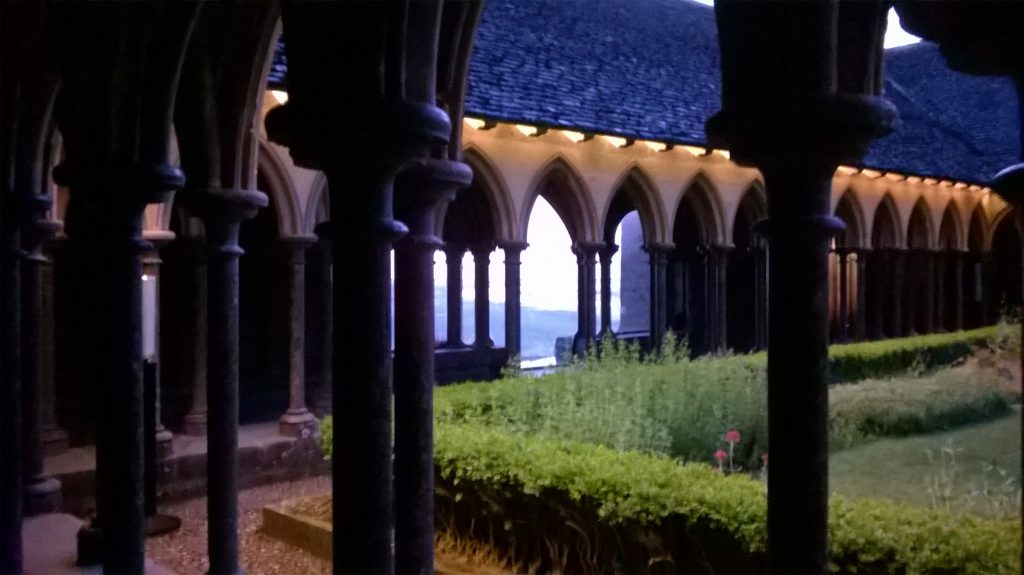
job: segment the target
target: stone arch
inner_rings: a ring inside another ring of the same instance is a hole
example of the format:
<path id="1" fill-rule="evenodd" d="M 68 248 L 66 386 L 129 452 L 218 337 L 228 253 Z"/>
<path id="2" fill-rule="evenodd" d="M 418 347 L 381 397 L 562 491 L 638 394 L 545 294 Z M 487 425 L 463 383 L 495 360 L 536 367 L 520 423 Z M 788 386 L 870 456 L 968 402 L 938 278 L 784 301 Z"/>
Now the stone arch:
<path id="1" fill-rule="evenodd" d="M 258 146 L 257 168 L 258 174 L 266 184 L 267 189 L 262 191 L 270 197 L 276 208 L 277 216 L 277 226 L 281 236 L 302 235 L 304 229 L 301 209 L 299 205 L 298 195 L 287 169 L 286 165 L 266 141 L 261 139 Z"/>
<path id="2" fill-rule="evenodd" d="M 755 224 L 767 215 L 767 204 L 763 189 L 754 184 L 743 195 L 739 203 L 732 223 L 731 236 L 732 249 L 727 252 L 726 263 L 726 294 L 725 298 L 726 328 L 726 344 L 728 348 L 741 353 L 751 351 L 763 345 L 766 325 L 766 288 L 765 241 L 755 230 Z"/>
<path id="3" fill-rule="evenodd" d="M 656 187 L 642 167 L 634 163 L 625 170 L 612 189 L 615 190 L 607 204 L 602 217 L 603 226 L 602 231 L 604 238 L 607 242 L 609 234 L 614 235 L 615 229 L 626 214 L 635 209 L 638 213 L 643 230 L 644 244 L 649 245 L 659 242 L 664 230 L 664 216 Z"/>
<path id="4" fill-rule="evenodd" d="M 921 250 L 930 249 L 934 246 L 934 241 L 935 235 L 932 222 L 928 208 L 922 196 L 915 203 L 913 207 L 908 221 L 906 233 L 905 246 L 909 249 L 917 249 Z"/>
<path id="5" fill-rule="evenodd" d="M 673 240 L 678 246 L 681 238 L 695 238 L 700 245 L 724 244 L 723 231 L 725 229 L 722 204 L 719 194 L 711 179 L 699 172 L 693 179 L 677 204 L 673 220 Z M 693 228 L 693 232 L 688 231 Z"/>
<path id="6" fill-rule="evenodd" d="M 979 253 L 987 250 L 989 246 L 988 237 L 988 228 L 986 225 L 982 207 L 979 203 L 973 211 L 971 217 L 968 230 L 967 241 L 967 247 L 969 251 Z"/>
<path id="7" fill-rule="evenodd" d="M 871 232 L 871 245 L 873 249 L 884 248 L 895 248 L 902 247 L 902 236 L 899 232 L 901 226 L 899 225 L 900 219 L 897 207 L 891 196 L 886 194 L 875 210 Z"/>
<path id="8" fill-rule="evenodd" d="M 834 211 L 834 215 L 843 221 L 846 226 L 846 230 L 836 236 L 836 247 L 861 248 L 865 246 L 864 232 L 866 228 L 864 224 L 865 220 L 863 209 L 853 192 L 848 190 L 841 197 Z"/>
<path id="9" fill-rule="evenodd" d="M 993 216 L 986 227 L 987 232 L 986 237 L 988 250 L 992 248 L 992 244 L 996 230 L 1000 227 L 1006 217 L 1011 214 L 1013 208 L 1009 205 L 1005 205 L 1002 209 Z M 1016 221 L 1013 221 L 1014 225 L 1016 225 Z"/>
<path id="10" fill-rule="evenodd" d="M 483 151 L 471 144 L 464 148 L 462 160 L 473 169 L 473 186 L 477 186 L 484 192 L 483 196 L 489 207 L 489 212 L 496 241 L 510 241 L 514 239 L 516 228 L 513 203 L 506 184 L 499 170 Z M 443 231 L 443 225 L 449 204 L 439 211 L 438 229 Z"/>
<path id="11" fill-rule="evenodd" d="M 568 231 L 573 243 L 584 241 L 597 241 L 594 210 L 588 189 L 582 177 L 563 156 L 556 154 L 535 176 L 530 184 L 518 225 L 519 238 L 526 239 L 532 207 L 538 197 L 544 197 L 559 216 Z"/>
<path id="12" fill-rule="evenodd" d="M 937 246 L 939 249 L 950 250 L 961 250 L 964 243 L 963 238 L 962 221 L 959 211 L 954 202 L 950 201 L 944 210 L 938 233 Z"/>
<path id="13" fill-rule="evenodd" d="M 313 234 L 317 225 L 322 222 L 330 220 L 330 201 L 327 181 L 326 177 L 322 172 L 318 172 L 314 178 L 310 188 L 310 194 L 307 200 L 305 208 L 303 212 L 303 229 L 306 234 Z"/>

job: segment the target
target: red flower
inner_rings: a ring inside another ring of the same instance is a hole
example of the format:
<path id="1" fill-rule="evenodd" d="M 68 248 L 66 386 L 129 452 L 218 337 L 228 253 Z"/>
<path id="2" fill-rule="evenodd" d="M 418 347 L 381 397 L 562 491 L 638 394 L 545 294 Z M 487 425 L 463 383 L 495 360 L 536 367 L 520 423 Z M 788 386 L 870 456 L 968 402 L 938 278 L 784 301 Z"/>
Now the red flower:
<path id="1" fill-rule="evenodd" d="M 725 436 L 725 440 L 729 443 L 737 444 L 741 441 L 741 437 L 739 431 L 735 428 L 728 431 Z"/>
<path id="2" fill-rule="evenodd" d="M 722 462 L 728 458 L 728 453 L 723 450 L 720 449 L 715 452 L 715 457 L 720 461 L 718 462 Z"/>

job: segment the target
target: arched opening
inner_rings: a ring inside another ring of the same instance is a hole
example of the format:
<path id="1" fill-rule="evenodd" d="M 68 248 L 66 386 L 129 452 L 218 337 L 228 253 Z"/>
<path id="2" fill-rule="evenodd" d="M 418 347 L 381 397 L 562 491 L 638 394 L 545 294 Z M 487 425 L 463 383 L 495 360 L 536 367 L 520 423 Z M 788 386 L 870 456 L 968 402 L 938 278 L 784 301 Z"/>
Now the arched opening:
<path id="1" fill-rule="evenodd" d="M 876 210 L 873 221 L 871 243 L 874 252 L 869 260 L 867 279 L 868 283 L 866 300 L 869 336 L 874 339 L 889 337 L 897 337 L 901 332 L 901 299 L 899 295 L 902 290 L 902 266 L 900 265 L 901 253 L 899 249 L 898 216 L 894 202 L 886 195 Z"/>
<path id="2" fill-rule="evenodd" d="M 936 302 L 936 327 L 943 331 L 954 331 L 962 328 L 962 266 L 960 244 L 959 217 L 953 203 L 950 203 L 944 211 L 939 230 L 936 266 L 937 287 Z"/>
<path id="3" fill-rule="evenodd" d="M 718 237 L 716 212 L 713 197 L 706 182 L 698 180 L 685 192 L 675 214 L 673 229 L 673 239 L 676 249 L 671 261 L 668 276 L 669 325 L 679 339 L 686 339 L 694 354 L 704 354 L 718 349 L 724 343 L 718 337 L 725 327 L 717 314 L 719 297 L 718 267 L 715 263 L 717 257 L 713 245 Z"/>
<path id="4" fill-rule="evenodd" d="M 851 339 L 862 339 L 866 336 L 865 316 L 865 304 L 866 256 L 861 243 L 862 233 L 861 214 L 851 193 L 847 192 L 840 199 L 835 210 L 835 216 L 843 221 L 846 228 L 835 237 L 833 253 L 830 258 L 830 332 L 833 341 L 845 342 Z"/>
<path id="5" fill-rule="evenodd" d="M 765 205 L 755 189 L 751 189 L 743 196 L 734 221 L 732 238 L 733 248 L 727 255 L 727 314 L 727 346 L 734 351 L 744 353 L 761 347 L 765 344 L 766 318 L 766 276 L 765 243 L 762 237 L 754 231 L 754 225 L 766 216 Z"/>
<path id="6" fill-rule="evenodd" d="M 929 333 L 933 331 L 934 290 L 935 279 L 934 256 L 931 243 L 932 231 L 928 207 L 922 198 L 916 202 L 912 211 L 907 230 L 906 278 L 911 279 L 905 283 L 904 296 L 904 335 Z"/>
<path id="7" fill-rule="evenodd" d="M 991 301 L 994 314 L 989 319 L 989 324 L 1002 316 L 1011 317 L 1019 317 L 1021 305 L 1021 285 L 1022 280 L 1021 257 L 1021 235 L 1015 215 L 1011 213 L 1002 218 L 996 226 L 992 236 L 992 249 L 991 258 L 992 280 Z"/>
<path id="8" fill-rule="evenodd" d="M 965 256 L 962 284 L 965 296 L 964 307 L 964 325 L 968 328 L 973 328 L 986 324 L 989 313 L 989 298 L 986 297 L 985 286 L 990 284 L 987 277 L 989 270 L 989 253 L 986 238 L 986 227 L 983 213 L 979 204 L 972 213 L 968 231 L 968 252 Z"/>

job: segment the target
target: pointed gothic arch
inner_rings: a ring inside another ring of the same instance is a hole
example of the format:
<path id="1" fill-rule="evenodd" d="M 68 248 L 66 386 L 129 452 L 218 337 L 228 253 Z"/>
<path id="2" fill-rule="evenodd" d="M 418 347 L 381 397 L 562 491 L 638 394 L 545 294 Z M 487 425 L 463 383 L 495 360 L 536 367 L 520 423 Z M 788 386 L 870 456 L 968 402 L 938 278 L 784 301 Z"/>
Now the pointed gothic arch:
<path id="1" fill-rule="evenodd" d="M 900 219 L 897 207 L 891 196 L 886 194 L 875 210 L 871 231 L 871 245 L 873 249 L 886 248 L 895 248 L 902 247 L 900 228 Z"/>
<path id="2" fill-rule="evenodd" d="M 663 236 L 664 224 L 664 215 L 656 188 L 646 171 L 635 162 L 625 169 L 613 187 L 614 192 L 610 198 L 602 215 L 602 236 L 607 241 L 609 234 L 614 235 L 615 229 L 626 214 L 633 210 L 637 211 L 642 225 L 644 242 L 647 245 L 658 243 Z"/>
<path id="3" fill-rule="evenodd" d="M 257 153 L 257 177 L 265 189 L 261 189 L 270 199 L 276 208 L 277 226 L 280 236 L 303 235 L 303 220 L 297 192 L 284 161 L 280 158 L 267 141 L 260 138 Z"/>
<path id="4" fill-rule="evenodd" d="M 598 240 L 595 223 L 596 217 L 589 191 L 581 175 L 563 156 L 557 155 L 540 169 L 534 177 L 529 187 L 517 227 L 519 238 L 526 238 L 529 221 L 535 201 L 539 197 L 544 197 L 559 216 L 568 231 L 573 243 Z"/>
<path id="5" fill-rule="evenodd" d="M 836 236 L 836 247 L 861 248 L 865 246 L 864 232 L 866 228 L 863 209 L 855 194 L 847 189 L 836 204 L 834 215 L 843 221 L 846 226 L 845 230 Z"/>
<path id="6" fill-rule="evenodd" d="M 922 196 L 915 203 L 911 211 L 907 226 L 906 237 L 904 244 L 908 249 L 920 250 L 931 249 L 934 245 L 934 240 L 935 236 L 933 224 L 928 207 Z"/>

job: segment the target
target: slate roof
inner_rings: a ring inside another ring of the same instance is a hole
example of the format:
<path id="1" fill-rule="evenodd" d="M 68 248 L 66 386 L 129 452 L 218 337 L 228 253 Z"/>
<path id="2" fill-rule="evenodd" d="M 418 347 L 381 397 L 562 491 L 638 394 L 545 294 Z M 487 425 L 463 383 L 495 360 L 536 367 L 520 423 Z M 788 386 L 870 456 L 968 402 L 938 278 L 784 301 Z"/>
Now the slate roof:
<path id="1" fill-rule="evenodd" d="M 619 135 L 633 138 L 702 145 L 707 142 L 703 124 L 720 106 L 719 54 L 713 8 L 688 0 L 488 0 L 480 23 L 468 79 L 466 115 L 491 119 Z M 923 43 L 889 50 L 886 55 L 886 95 L 899 107 L 903 124 L 890 136 L 875 143 L 862 166 L 983 184 L 1001 168 L 1019 161 L 1018 114 L 1012 83 L 1007 79 L 969 76 L 948 70 L 934 45 Z M 271 85 L 282 85 L 287 62 L 280 45 L 271 70 Z"/>

